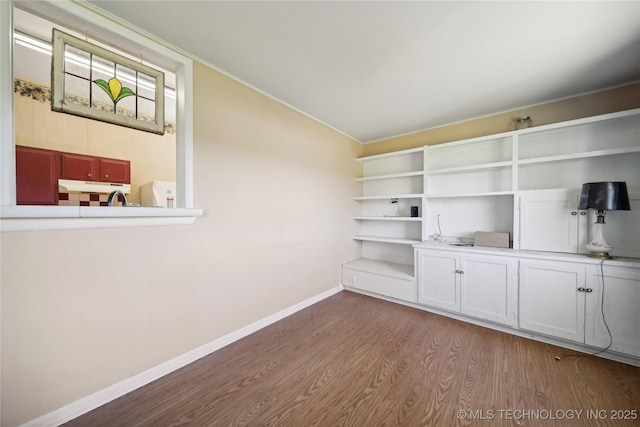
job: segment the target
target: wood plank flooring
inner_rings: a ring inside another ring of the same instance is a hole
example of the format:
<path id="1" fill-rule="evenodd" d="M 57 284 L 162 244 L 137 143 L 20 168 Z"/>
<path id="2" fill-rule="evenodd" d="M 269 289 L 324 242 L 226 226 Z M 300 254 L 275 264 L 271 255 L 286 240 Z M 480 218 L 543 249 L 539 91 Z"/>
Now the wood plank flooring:
<path id="1" fill-rule="evenodd" d="M 66 424 L 70 426 L 379 426 L 617 426 L 640 426 L 640 368 L 590 356 L 573 357 L 578 353 L 347 291 L 343 291 Z M 635 409 L 637 419 L 613 420 L 616 415 L 632 417 Z"/>

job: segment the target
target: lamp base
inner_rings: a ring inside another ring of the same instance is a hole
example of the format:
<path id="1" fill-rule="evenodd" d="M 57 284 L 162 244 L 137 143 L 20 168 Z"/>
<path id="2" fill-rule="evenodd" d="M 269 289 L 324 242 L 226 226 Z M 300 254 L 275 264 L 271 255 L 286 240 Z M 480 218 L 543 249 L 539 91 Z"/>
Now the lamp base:
<path id="1" fill-rule="evenodd" d="M 614 257 L 608 254 L 610 253 L 607 252 L 591 252 L 588 256 L 592 258 L 605 259 L 613 259 Z"/>

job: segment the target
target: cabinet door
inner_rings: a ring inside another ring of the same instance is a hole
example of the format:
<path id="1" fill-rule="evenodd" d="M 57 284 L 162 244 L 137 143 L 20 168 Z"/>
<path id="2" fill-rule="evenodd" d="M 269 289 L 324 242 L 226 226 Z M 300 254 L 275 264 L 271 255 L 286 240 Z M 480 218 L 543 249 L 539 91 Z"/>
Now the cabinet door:
<path id="1" fill-rule="evenodd" d="M 461 260 L 460 288 L 461 292 L 461 312 L 465 314 L 479 318 L 510 325 L 515 325 L 515 316 L 514 312 L 516 305 L 515 295 L 513 259 L 495 256 L 463 254 Z"/>
<path id="2" fill-rule="evenodd" d="M 459 312 L 460 308 L 458 272 L 459 268 L 458 255 L 453 252 L 425 250 L 417 250 L 418 297 L 419 303 L 452 311 Z"/>
<path id="3" fill-rule="evenodd" d="M 585 292 L 578 290 L 585 287 L 585 266 L 580 264 L 549 261 L 537 261 L 521 260 L 519 266 L 520 272 L 519 295 L 519 328 L 528 330 L 556 337 L 580 342 L 584 342 L 584 320 Z"/>
<path id="4" fill-rule="evenodd" d="M 17 204 L 22 205 L 58 205 L 58 200 L 59 153 L 54 151 L 28 147 L 16 146 L 16 188 Z"/>
<path id="5" fill-rule="evenodd" d="M 578 253 L 579 245 L 578 237 L 579 223 L 579 218 L 583 217 L 580 222 L 586 221 L 585 211 L 577 211 L 578 190 L 566 189 L 555 189 L 553 190 L 535 190 L 522 192 L 519 197 L 520 215 L 520 249 L 573 253 Z"/>
<path id="6" fill-rule="evenodd" d="M 586 294 L 585 343 L 591 345 L 603 348 L 609 344 L 609 334 L 603 321 L 603 316 L 611 333 L 612 341 L 611 350 L 640 357 L 640 294 L 640 269 L 636 268 L 610 267 L 605 264 L 603 268 L 604 272 L 604 288 L 600 268 L 600 266 L 593 267 L 588 277 L 587 284 L 592 291 Z"/>
<path id="7" fill-rule="evenodd" d="M 129 184 L 130 182 L 130 161 L 126 160 L 100 158 L 101 181 L 106 182 L 122 183 Z"/>
<path id="8" fill-rule="evenodd" d="M 96 157 L 78 154 L 68 153 L 61 153 L 61 177 L 65 179 L 91 181 L 99 181 L 100 160 Z"/>

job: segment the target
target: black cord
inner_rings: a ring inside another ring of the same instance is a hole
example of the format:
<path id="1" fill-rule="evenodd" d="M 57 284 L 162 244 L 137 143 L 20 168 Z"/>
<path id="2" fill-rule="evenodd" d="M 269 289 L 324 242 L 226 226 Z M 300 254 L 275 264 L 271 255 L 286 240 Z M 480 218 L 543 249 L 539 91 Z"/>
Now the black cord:
<path id="1" fill-rule="evenodd" d="M 609 349 L 612 345 L 613 340 L 611 331 L 606 321 L 604 311 L 604 298 L 605 288 L 604 273 L 603 264 L 606 259 L 602 259 L 600 265 L 601 279 L 602 283 L 601 300 L 601 313 L 603 322 L 607 330 L 609 337 L 609 344 L 604 348 L 596 352 L 590 355 L 596 355 L 601 353 Z"/>
<path id="2" fill-rule="evenodd" d="M 604 299 L 605 287 L 604 272 L 603 265 L 606 259 L 607 258 L 603 258 L 600 263 L 600 269 L 602 286 L 601 295 L 601 304 L 600 308 L 602 319 L 609 336 L 609 344 L 605 347 L 593 353 L 581 354 L 563 354 L 563 356 L 572 357 L 583 357 L 594 356 L 604 352 L 608 350 L 612 345 L 613 341 L 612 334 L 605 317 L 604 308 Z M 560 356 L 555 356 L 554 360 L 558 361 L 560 360 Z"/>

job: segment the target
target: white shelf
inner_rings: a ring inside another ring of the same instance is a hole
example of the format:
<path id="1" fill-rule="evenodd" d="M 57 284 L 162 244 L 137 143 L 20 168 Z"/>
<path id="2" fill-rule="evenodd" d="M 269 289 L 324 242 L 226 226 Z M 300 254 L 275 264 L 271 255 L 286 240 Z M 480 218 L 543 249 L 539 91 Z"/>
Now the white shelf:
<path id="1" fill-rule="evenodd" d="M 366 235 L 356 235 L 352 237 L 355 240 L 377 242 L 387 243 L 406 244 L 411 245 L 422 242 L 418 239 L 397 238 L 391 237 L 374 236 Z"/>
<path id="2" fill-rule="evenodd" d="M 358 259 L 344 263 L 342 267 L 354 270 L 361 271 L 407 280 L 413 280 L 414 276 L 414 269 L 413 265 L 408 265 L 384 261 L 365 258 L 358 258 Z"/>
<path id="3" fill-rule="evenodd" d="M 398 199 L 419 199 L 423 197 L 423 194 L 404 194 L 400 195 L 389 195 L 367 196 L 357 196 L 352 199 L 358 201 L 375 200 Z"/>
<path id="4" fill-rule="evenodd" d="M 359 220 L 382 221 L 401 221 L 418 222 L 422 221 L 422 217 L 417 217 L 395 216 L 387 216 L 383 217 L 377 216 L 357 216 L 352 219 Z"/>
<path id="5" fill-rule="evenodd" d="M 590 151 L 586 152 L 549 156 L 518 160 L 517 163 L 522 165 L 527 164 L 546 163 L 587 158 L 609 156 L 640 152 L 640 147 L 624 147 L 626 148 L 621 148 Z"/>
<path id="6" fill-rule="evenodd" d="M 465 166 L 446 168 L 436 169 L 432 169 L 428 171 L 427 175 L 443 174 L 450 173 L 456 173 L 461 172 L 483 170 L 492 169 L 507 168 L 512 167 L 513 161 L 503 161 L 502 162 L 498 162 L 483 164 Z"/>
<path id="7" fill-rule="evenodd" d="M 361 182 L 377 180 L 390 179 L 407 177 L 422 176 L 424 175 L 424 171 L 413 171 L 415 172 L 410 172 L 391 174 L 372 176 L 356 178 L 356 182 Z"/>
<path id="8" fill-rule="evenodd" d="M 386 158 L 403 155 L 414 153 L 423 152 L 425 147 L 420 147 L 418 148 L 410 149 L 387 153 L 362 157 L 354 159 L 357 161 L 362 162 L 372 160 L 376 160 Z"/>
<path id="9" fill-rule="evenodd" d="M 468 193 L 449 194 L 435 195 L 431 195 L 429 194 L 425 195 L 426 199 L 447 198 L 456 198 L 475 197 L 479 197 L 502 196 L 506 196 L 513 195 L 515 191 L 501 191 L 499 192 L 490 192 Z"/>

